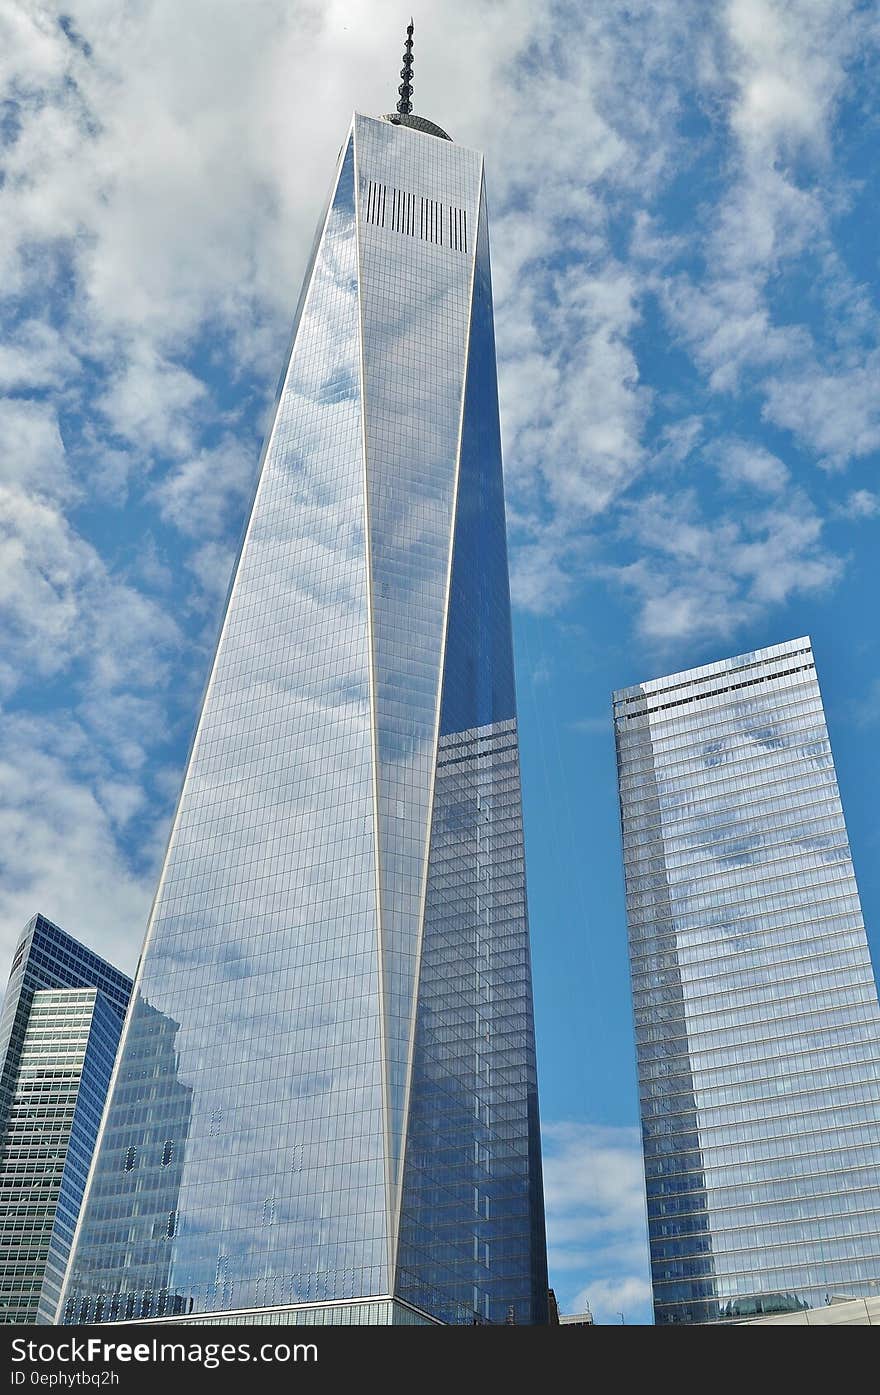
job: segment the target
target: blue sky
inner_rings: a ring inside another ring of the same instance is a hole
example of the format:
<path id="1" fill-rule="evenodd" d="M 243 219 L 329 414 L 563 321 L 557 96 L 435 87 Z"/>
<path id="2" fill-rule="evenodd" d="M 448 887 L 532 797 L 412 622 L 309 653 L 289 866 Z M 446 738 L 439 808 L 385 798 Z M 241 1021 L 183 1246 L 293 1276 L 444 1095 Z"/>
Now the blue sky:
<path id="1" fill-rule="evenodd" d="M 880 954 L 880 836 L 871 792 L 880 784 L 880 567 L 880 343 L 876 77 L 880 22 L 876 5 L 838 0 L 593 0 L 587 5 L 520 0 L 424 0 L 416 19 L 415 108 L 487 155 L 511 550 L 552 1277 L 566 1310 L 588 1298 L 601 1321 L 648 1321 L 649 1307 L 609 690 L 807 632 L 813 639 L 873 953 Z M 18 0 L 0 15 L 3 163 L 0 199 L 0 663 L 0 957 L 37 908 L 127 968 L 134 967 L 308 248 L 352 107 L 375 114 L 393 107 L 406 13 L 384 0 L 302 4 L 299 0 L 72 0 L 65 5 Z"/>

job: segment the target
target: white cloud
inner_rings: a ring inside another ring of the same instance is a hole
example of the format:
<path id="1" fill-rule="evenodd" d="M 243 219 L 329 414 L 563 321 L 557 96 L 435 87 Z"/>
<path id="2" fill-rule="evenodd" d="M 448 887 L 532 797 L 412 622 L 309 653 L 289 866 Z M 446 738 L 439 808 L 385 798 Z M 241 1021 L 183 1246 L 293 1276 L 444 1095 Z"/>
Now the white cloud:
<path id="1" fill-rule="evenodd" d="M 611 1324 L 615 1322 L 644 1323 L 649 1320 L 644 1314 L 650 1313 L 652 1295 L 651 1284 L 647 1277 L 629 1276 L 620 1279 L 600 1278 L 593 1280 L 574 1297 L 572 1310 L 577 1313 L 589 1307 L 597 1321 Z"/>
<path id="2" fill-rule="evenodd" d="M 194 410 L 206 395 L 206 387 L 188 370 L 161 358 L 145 344 L 134 345 L 119 371 L 115 373 L 98 403 L 113 433 L 126 439 L 138 451 L 158 450 L 175 457 L 193 449 L 196 424 Z"/>
<path id="3" fill-rule="evenodd" d="M 880 339 L 880 322 L 833 247 L 833 218 L 856 197 L 834 165 L 835 119 L 853 58 L 865 54 L 878 39 L 869 15 L 843 0 L 731 0 L 718 10 L 718 27 L 709 31 L 713 59 L 702 66 L 705 96 L 727 120 L 732 144 L 729 165 L 717 199 L 705 207 L 691 249 L 701 268 L 670 273 L 662 238 L 640 243 L 638 248 L 657 266 L 659 291 L 672 326 L 694 358 L 713 394 L 755 391 L 763 398 L 765 415 L 835 467 L 878 447 L 876 358 L 863 349 Z M 785 274 L 800 260 L 812 265 L 810 292 L 794 304 L 785 295 Z M 826 339 L 831 345 L 856 342 L 848 362 L 823 348 Z"/>
<path id="4" fill-rule="evenodd" d="M 705 433 L 706 425 L 702 417 L 697 414 L 683 417 L 666 425 L 660 434 L 657 449 L 653 452 L 652 466 L 660 465 L 676 467 L 686 463 Z"/>
<path id="5" fill-rule="evenodd" d="M 134 872 L 120 852 L 115 830 L 141 807 L 142 793 L 130 784 L 93 777 L 71 766 L 71 750 L 60 751 L 56 725 L 49 731 L 36 722 L 8 718 L 3 721 L 2 754 L 0 758 L 0 961 L 8 962 L 17 934 L 29 918 L 38 910 L 130 972 L 140 950 L 156 874 L 155 863 Z M 88 740 L 74 729 L 68 733 L 68 745 L 82 750 Z"/>
<path id="6" fill-rule="evenodd" d="M 784 463 L 767 449 L 759 445 L 739 440 L 727 440 L 721 443 L 718 455 L 718 469 L 724 481 L 731 485 L 750 487 L 760 492 L 771 494 L 779 493 L 789 483 L 790 475 Z"/>
<path id="7" fill-rule="evenodd" d="M 543 1126 L 545 1195 L 547 1213 L 550 1279 L 563 1312 L 578 1312 L 588 1304 L 598 1322 L 616 1322 L 622 1299 L 629 1322 L 651 1322 L 650 1295 L 642 1158 L 638 1130 L 560 1122 Z"/>
<path id="8" fill-rule="evenodd" d="M 572 538 L 615 504 L 634 482 L 646 460 L 642 436 L 652 394 L 640 384 L 638 364 L 628 340 L 639 320 L 636 280 L 608 258 L 596 274 L 581 266 L 554 277 L 544 290 L 522 288 L 513 302 L 501 306 L 498 334 L 509 347 L 500 367 L 500 391 L 507 477 L 513 506 L 514 570 L 513 592 L 516 603 L 535 610 L 554 610 L 572 591 Z M 526 512 L 526 528 L 522 533 L 515 527 L 518 512 Z"/>
<path id="9" fill-rule="evenodd" d="M 738 90 L 731 117 L 733 127 L 745 148 L 761 159 L 805 149 L 817 157 L 827 156 L 829 145 L 828 127 L 843 76 L 842 65 L 859 32 L 848 0 L 791 0 L 784 5 L 775 0 L 728 0 L 723 11 L 726 33 L 733 55 L 733 67 Z"/>
<path id="10" fill-rule="evenodd" d="M 873 518 L 880 514 L 880 494 L 864 489 L 860 489 L 851 492 L 840 507 L 840 512 L 846 517 L 853 519 Z"/>
<path id="11" fill-rule="evenodd" d="M 781 605 L 794 595 L 825 590 L 839 578 L 843 563 L 822 545 L 823 521 L 804 494 L 791 488 L 759 510 L 704 515 L 696 491 L 684 490 L 671 496 L 645 495 L 629 508 L 624 532 L 637 544 L 640 554 L 637 561 L 608 569 L 607 574 L 640 597 L 639 625 L 644 637 L 662 643 L 712 635 L 728 635 L 763 612 L 769 606 Z"/>
<path id="12" fill-rule="evenodd" d="M 419 109 L 455 112 L 454 136 L 485 145 L 490 179 L 504 433 L 512 513 L 530 517 L 515 537 L 516 599 L 534 609 L 557 609 L 577 590 L 583 548 L 571 542 L 620 505 L 658 454 L 645 444 L 653 399 L 634 347 L 652 283 L 716 392 L 734 390 L 746 369 L 791 369 L 811 353 L 811 334 L 800 324 L 776 324 L 765 291 L 769 271 L 826 231 L 826 209 L 815 190 L 793 180 L 779 153 L 796 150 L 826 160 L 834 105 L 858 30 L 839 6 L 821 5 L 819 16 L 765 2 L 730 4 L 690 47 L 700 6 L 642 2 L 634 19 L 605 4 L 583 15 L 561 51 L 548 9 L 513 0 L 502 8 L 455 2 L 420 15 L 419 40 L 432 59 L 419 70 Z M 200 431 L 210 409 L 207 390 L 187 356 L 206 334 L 240 369 L 277 360 L 317 210 L 350 105 L 377 112 L 390 104 L 396 81 L 387 53 L 399 42 L 400 18 L 389 0 L 377 0 L 364 15 L 342 5 L 214 6 L 194 0 L 184 15 L 168 0 L 125 11 L 113 0 L 81 0 L 69 8 L 78 43 L 35 8 L 15 20 L 20 133 L 12 148 L 5 228 L 7 255 L 31 285 L 51 285 L 63 249 L 73 288 L 66 334 L 31 344 L 32 372 L 47 382 L 63 381 L 72 343 L 98 363 L 107 381 L 97 401 L 112 436 L 90 443 L 90 485 L 119 496 L 156 453 L 175 461 L 173 478 L 156 477 L 155 496 L 168 520 L 193 528 L 192 492 L 211 482 L 201 520 L 213 537 L 242 502 L 247 466 L 221 447 L 211 476 Z M 726 115 L 739 153 L 710 231 L 711 274 L 702 285 L 679 273 L 651 282 L 659 253 L 679 255 L 689 239 L 664 235 L 649 207 L 686 145 L 681 135 L 679 85 L 693 84 Z M 623 262 L 610 234 L 609 215 L 624 199 L 632 214 L 639 257 Z M 12 382 L 28 371 L 23 344 L 6 365 Z"/>
<path id="13" fill-rule="evenodd" d="M 163 729 L 161 689 L 167 680 L 169 659 L 180 646 L 180 634 L 174 619 L 140 591 L 110 573 L 97 551 L 72 530 L 60 511 L 49 502 L 0 485 L 0 631 L 4 661 L 3 679 L 7 692 L 19 689 L 26 694 L 31 683 L 68 672 L 67 711 L 82 691 L 87 691 L 86 718 L 99 726 L 98 714 L 132 688 L 127 700 L 150 708 L 152 733 Z M 124 732 L 129 743 L 135 727 L 127 721 Z M 119 760 L 130 746 L 123 744 L 114 749 Z"/>
<path id="14" fill-rule="evenodd" d="M 641 434 L 651 395 L 639 386 L 638 362 L 627 340 L 638 319 L 634 279 L 621 268 L 608 266 L 601 277 L 592 278 L 573 272 L 564 277 L 557 293 L 564 311 L 557 326 L 561 343 L 578 347 L 567 357 L 560 380 L 565 390 L 534 431 L 533 450 L 540 459 L 539 438 L 543 438 L 546 463 L 543 468 L 553 502 L 564 517 L 573 508 L 580 517 L 603 511 L 631 483 L 643 457 Z"/>
<path id="15" fill-rule="evenodd" d="M 510 559 L 511 571 L 510 582 L 513 604 L 523 609 L 538 613 L 545 613 L 562 606 L 572 593 L 572 579 L 566 567 L 567 553 L 564 540 L 560 540 L 556 529 L 531 530 L 528 542 L 522 539 Z"/>
<path id="16" fill-rule="evenodd" d="M 231 579 L 232 568 L 235 561 L 235 547 L 226 542 L 222 543 L 209 541 L 202 544 L 189 556 L 187 565 L 192 574 L 197 578 L 202 592 L 200 603 L 204 609 L 212 611 L 221 604 Z"/>
<path id="17" fill-rule="evenodd" d="M 81 366 L 79 359 L 73 354 L 61 335 L 52 325 L 42 320 L 32 318 L 21 323 L 8 333 L 0 345 L 0 390 L 9 391 L 23 388 L 32 391 L 36 389 L 57 388 L 73 378 Z"/>
<path id="18" fill-rule="evenodd" d="M 240 519 L 253 491 L 257 460 L 254 442 L 243 443 L 228 435 L 217 446 L 200 450 L 187 458 L 174 472 L 167 475 L 156 490 L 162 517 L 184 533 L 197 538 L 223 536 L 229 529 L 230 523 Z"/>
<path id="19" fill-rule="evenodd" d="M 877 451 L 880 446 L 880 350 L 876 350 L 857 363 L 831 370 L 811 365 L 798 374 L 778 376 L 769 380 L 766 386 L 765 416 L 775 424 L 785 428 L 821 456 L 821 464 L 830 469 L 840 469 L 850 461 Z"/>
<path id="20" fill-rule="evenodd" d="M 14 398 L 0 398 L 0 484 L 28 489 L 41 496 L 62 496 L 70 493 L 71 485 L 69 470 L 56 412 L 53 406 L 47 403 Z"/>
<path id="21" fill-rule="evenodd" d="M 797 359 L 810 349 L 810 335 L 802 326 L 775 326 L 760 286 L 753 277 L 739 275 L 697 285 L 687 276 L 671 277 L 661 285 L 661 295 L 670 321 L 707 377 L 708 388 L 715 393 L 733 392 L 738 389 L 744 368 L 763 368 Z"/>
<path id="22" fill-rule="evenodd" d="M 15 666 L 15 681 L 25 681 L 33 674 L 45 676 L 60 671 L 80 652 L 87 639 L 82 626 L 82 595 L 100 579 L 103 569 L 98 554 L 73 533 L 59 511 L 52 505 L 7 486 L 0 486 L 0 616 L 5 660 Z"/>

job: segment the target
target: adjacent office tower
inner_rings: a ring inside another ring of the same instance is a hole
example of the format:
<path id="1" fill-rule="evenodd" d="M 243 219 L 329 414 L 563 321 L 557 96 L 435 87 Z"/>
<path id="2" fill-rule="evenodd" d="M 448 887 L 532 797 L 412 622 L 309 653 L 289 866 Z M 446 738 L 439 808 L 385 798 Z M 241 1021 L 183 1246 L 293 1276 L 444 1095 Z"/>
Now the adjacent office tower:
<path id="1" fill-rule="evenodd" d="M 624 689 L 614 695 L 632 977 L 656 1322 L 699 1323 L 815 1306 L 834 1296 L 864 1296 L 880 1292 L 880 1012 L 810 642 L 804 638 Z"/>
<path id="2" fill-rule="evenodd" d="M 39 914 L 26 925 L 16 946 L 0 1022 L 0 1321 L 15 1323 L 53 1322 L 131 987 L 131 980 Z"/>
<path id="3" fill-rule="evenodd" d="M 250 516 L 168 846 L 61 1313 L 65 1321 L 189 1314 L 189 1320 L 348 1323 L 545 1322 L 547 1287 L 527 917 L 487 220 L 482 157 L 410 111 L 407 61 L 399 112 L 382 120 L 356 115 L 346 137 L 307 273 Z M 155 1029 L 157 1013 L 177 1025 L 173 1053 Z M 162 1163 L 166 1146 L 177 1160 L 174 1177 Z"/>

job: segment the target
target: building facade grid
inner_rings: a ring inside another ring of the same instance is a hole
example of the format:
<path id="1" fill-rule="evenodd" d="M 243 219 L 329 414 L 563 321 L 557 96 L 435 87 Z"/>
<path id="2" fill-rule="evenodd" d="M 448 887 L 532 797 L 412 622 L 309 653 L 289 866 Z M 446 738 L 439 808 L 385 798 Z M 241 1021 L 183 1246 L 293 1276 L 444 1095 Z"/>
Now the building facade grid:
<path id="1" fill-rule="evenodd" d="M 366 1299 L 389 1322 L 415 1312 L 445 1322 L 544 1320 L 546 1269 L 500 447 L 482 157 L 418 126 L 356 116 L 343 149 L 295 319 L 294 335 L 153 910 L 137 988 L 60 1313 L 65 1321 L 229 1318 L 246 1311 L 309 1312 L 308 1322 L 335 1321 L 345 1303 Z M 499 957 L 464 988 L 449 953 L 464 957 L 477 937 Z M 450 1036 L 439 1048 L 431 1024 L 446 974 Z M 460 210 L 456 237 L 441 236 L 435 209 Z M 471 773 L 446 778 L 454 740 Z M 424 1160 L 426 1136 L 443 1140 L 442 1156 Z M 458 862 L 450 861 L 450 830 L 459 827 Z M 441 903 L 453 888 L 459 892 L 454 917 Z M 493 1234 L 507 1213 L 508 1240 Z"/>
<path id="2" fill-rule="evenodd" d="M 20 1323 L 53 1322 L 56 1310 L 131 988 L 131 980 L 39 914 L 26 925 L 15 949 L 0 1021 L 0 1229 L 0 1321 Z"/>
<path id="3" fill-rule="evenodd" d="M 869 1296 L 880 1284 L 880 1010 L 810 641 L 801 639 L 615 692 L 614 701 L 630 953 L 655 1313 L 657 1322 L 723 1321 L 754 1312 L 815 1307 L 829 1295 Z"/>

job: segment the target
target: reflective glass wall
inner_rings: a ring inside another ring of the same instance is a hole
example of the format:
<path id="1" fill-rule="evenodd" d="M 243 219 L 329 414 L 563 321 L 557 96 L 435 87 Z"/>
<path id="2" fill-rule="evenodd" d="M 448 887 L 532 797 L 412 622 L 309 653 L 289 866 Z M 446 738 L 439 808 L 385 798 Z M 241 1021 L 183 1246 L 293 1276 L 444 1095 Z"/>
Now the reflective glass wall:
<path id="1" fill-rule="evenodd" d="M 859 1296 L 880 1291 L 880 1012 L 811 646 L 804 638 L 619 691 L 614 697 L 630 948 L 655 1310 L 657 1323 L 715 1321 L 823 1304 L 829 1296 Z"/>
<path id="2" fill-rule="evenodd" d="M 478 153 L 432 136 L 360 116 L 354 125 L 359 183 L 367 502 L 372 599 L 372 634 L 375 680 L 375 728 L 384 1015 L 387 1058 L 389 1181 L 394 1208 L 399 1185 L 434 765 L 457 470 L 473 273 L 473 234 L 452 237 L 462 219 L 464 231 L 476 225 L 482 161 Z"/>
<path id="3" fill-rule="evenodd" d="M 53 1322 L 131 989 L 131 980 L 39 914 L 29 922 L 16 945 L 0 1023 L 0 1040 L 3 1044 L 0 1126 L 0 1322 Z"/>
<path id="4" fill-rule="evenodd" d="M 353 140 L 348 138 L 313 263 L 171 835 L 70 1279 L 65 1316 L 71 1320 L 146 1318 L 321 1301 L 389 1291 L 372 763 L 371 688 L 360 376 L 360 314 Z"/>
<path id="5" fill-rule="evenodd" d="M 490 742 L 503 750 L 492 773 L 507 850 L 491 871 L 499 953 L 516 944 L 516 966 L 494 975 L 500 1023 L 506 988 L 521 1040 L 492 1088 L 505 1091 L 503 1178 L 516 1199 L 515 1262 L 495 1246 L 491 1311 L 536 1321 L 544 1251 L 533 1042 L 487 236 L 481 204 L 482 158 L 435 134 L 357 115 L 343 151 L 297 313 L 293 342 L 161 876 L 132 1009 L 62 1308 L 64 1321 L 143 1320 L 299 1310 L 332 1322 L 357 1299 L 397 1300 L 368 1308 L 396 1322 L 420 1305 L 398 1282 L 408 1119 L 419 1106 L 416 1030 L 428 961 L 424 950 L 437 889 L 433 840 L 453 736 L 472 741 L 477 784 L 485 781 Z M 470 1209 L 460 1217 L 467 1259 L 445 1320 L 472 1321 L 476 1254 L 471 1173 L 482 1166 L 474 1142 L 484 1125 L 472 1112 L 466 1164 L 457 1164 Z M 479 708 L 461 701 L 451 725 L 440 720 L 452 650 L 499 699 Z M 463 823 L 458 860 L 442 873 L 448 891 L 486 881 L 485 855 Z M 461 541 L 482 470 L 491 504 Z M 470 919 L 480 921 L 482 902 L 468 891 Z M 474 639 L 459 637 L 473 613 Z M 452 570 L 460 602 L 449 605 Z"/>
<path id="6" fill-rule="evenodd" d="M 486 200 L 483 191 L 480 204 L 441 702 L 441 708 L 401 1214 L 398 1281 L 399 1295 L 451 1322 L 546 1323 L 547 1279 L 522 818 Z"/>
<path id="7" fill-rule="evenodd" d="M 53 1322 L 120 1034 L 121 1021 L 97 989 L 38 991 L 34 996 L 6 1127 L 0 1177 L 0 1320 L 20 1323 Z"/>

